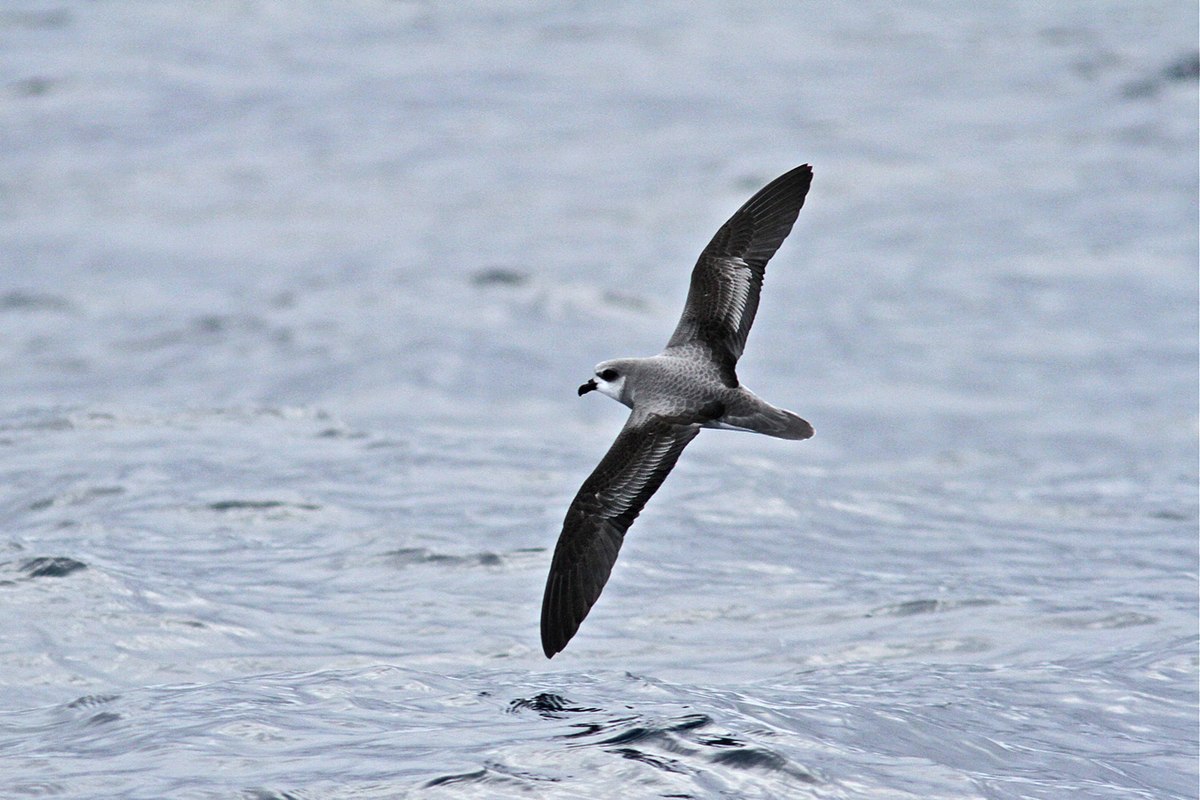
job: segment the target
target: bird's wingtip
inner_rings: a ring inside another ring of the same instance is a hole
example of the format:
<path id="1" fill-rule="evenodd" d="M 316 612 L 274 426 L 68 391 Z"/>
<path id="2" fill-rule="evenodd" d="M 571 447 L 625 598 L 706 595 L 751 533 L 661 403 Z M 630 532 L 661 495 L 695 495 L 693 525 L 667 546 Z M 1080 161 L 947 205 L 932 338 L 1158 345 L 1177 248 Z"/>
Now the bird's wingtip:
<path id="1" fill-rule="evenodd" d="M 547 659 L 551 659 L 565 648 L 567 641 L 557 640 L 547 633 L 543 632 L 541 642 L 544 655 Z"/>

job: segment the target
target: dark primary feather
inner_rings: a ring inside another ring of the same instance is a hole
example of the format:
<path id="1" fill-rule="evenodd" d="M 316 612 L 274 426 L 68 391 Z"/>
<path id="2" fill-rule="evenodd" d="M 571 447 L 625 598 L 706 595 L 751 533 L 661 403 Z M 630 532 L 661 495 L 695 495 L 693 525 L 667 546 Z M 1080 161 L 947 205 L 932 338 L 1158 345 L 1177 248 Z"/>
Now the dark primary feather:
<path id="1" fill-rule="evenodd" d="M 717 361 L 731 385 L 736 385 L 734 367 L 742 352 L 757 309 L 766 265 L 789 233 L 803 204 L 812 179 L 812 167 L 804 164 L 775 179 L 751 198 L 719 229 L 701 255 L 693 271 L 684 311 L 666 349 L 701 346 Z"/>
<path id="2" fill-rule="evenodd" d="M 542 644 L 546 657 L 551 657 L 565 647 L 601 593 L 617 557 L 625 533 L 671 470 L 685 447 L 698 433 L 699 425 L 674 423 L 658 417 L 641 418 L 634 412 L 594 471 L 585 481 L 568 509 L 554 555 L 544 594 L 541 621 Z"/>

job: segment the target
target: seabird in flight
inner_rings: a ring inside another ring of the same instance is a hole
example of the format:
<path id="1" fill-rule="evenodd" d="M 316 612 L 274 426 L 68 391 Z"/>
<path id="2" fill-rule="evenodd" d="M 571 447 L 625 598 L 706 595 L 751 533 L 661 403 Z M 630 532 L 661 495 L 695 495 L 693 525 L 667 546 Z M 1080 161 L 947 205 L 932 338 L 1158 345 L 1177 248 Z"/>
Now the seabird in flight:
<path id="1" fill-rule="evenodd" d="M 563 649 L 578 629 L 607 582 L 627 530 L 671 470 L 685 447 L 704 427 L 750 431 L 784 439 L 805 440 L 814 434 L 810 424 L 791 412 L 773 406 L 740 385 L 735 369 L 755 316 L 766 265 L 791 230 L 811 184 L 812 168 L 803 164 L 775 179 L 748 200 L 716 233 L 695 265 L 683 314 L 665 349 L 655 357 L 606 360 L 595 367 L 594 376 L 577 389 L 580 396 L 596 390 L 633 409 L 607 454 L 583 484 L 568 509 L 554 553 L 544 594 L 541 618 L 541 643 L 548 659 Z"/>

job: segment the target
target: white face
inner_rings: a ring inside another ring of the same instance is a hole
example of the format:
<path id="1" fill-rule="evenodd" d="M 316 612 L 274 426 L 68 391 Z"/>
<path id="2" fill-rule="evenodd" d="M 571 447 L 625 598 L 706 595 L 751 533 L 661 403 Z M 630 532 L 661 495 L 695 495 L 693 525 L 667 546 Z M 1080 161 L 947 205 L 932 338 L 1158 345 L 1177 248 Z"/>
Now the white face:
<path id="1" fill-rule="evenodd" d="M 619 402 L 621 401 L 621 394 L 625 380 L 625 376 L 620 369 L 612 366 L 605 362 L 596 367 L 594 374 L 594 379 L 597 391 Z"/>

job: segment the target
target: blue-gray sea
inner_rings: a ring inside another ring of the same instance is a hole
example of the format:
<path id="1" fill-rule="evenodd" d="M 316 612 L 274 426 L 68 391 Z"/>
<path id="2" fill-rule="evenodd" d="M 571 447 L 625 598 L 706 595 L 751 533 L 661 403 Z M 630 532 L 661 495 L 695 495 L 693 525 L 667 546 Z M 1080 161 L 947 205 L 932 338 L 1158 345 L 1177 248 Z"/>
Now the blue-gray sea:
<path id="1" fill-rule="evenodd" d="M 289 2 L 134 3 L 12 0 L 0 13 L 0 797 L 291 800 L 383 798 L 1196 798 L 1198 753 L 1197 5 L 1179 0 L 861 3 Z M 537 641 L 541 590 L 566 506 L 626 418 L 621 405 L 574 391 L 601 359 L 658 352 L 678 319 L 694 259 L 721 222 L 768 179 L 808 161 L 816 179 L 793 233 L 773 261 L 739 376 L 760 395 L 811 420 L 817 435 L 805 443 L 705 430 L 630 531 L 607 590 L 565 652 L 547 662 Z"/>

